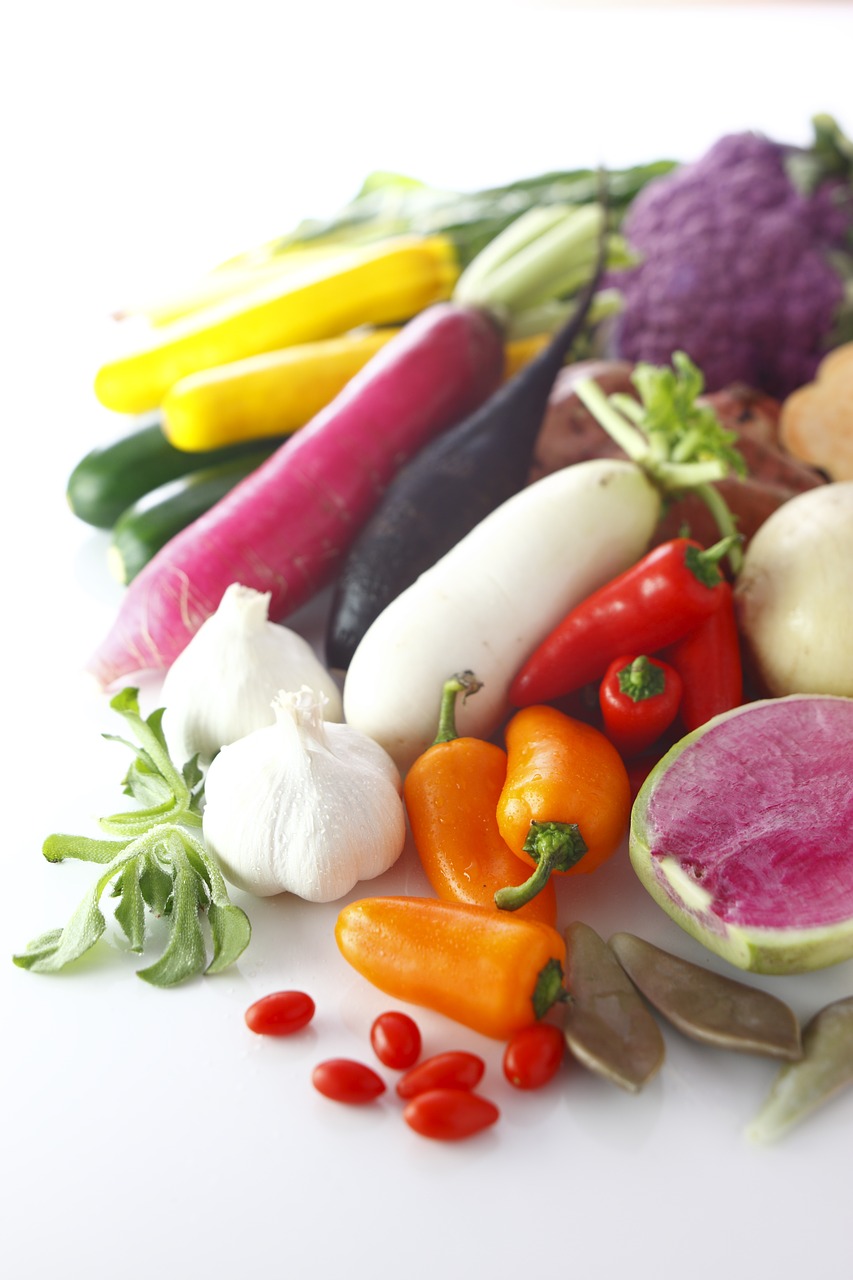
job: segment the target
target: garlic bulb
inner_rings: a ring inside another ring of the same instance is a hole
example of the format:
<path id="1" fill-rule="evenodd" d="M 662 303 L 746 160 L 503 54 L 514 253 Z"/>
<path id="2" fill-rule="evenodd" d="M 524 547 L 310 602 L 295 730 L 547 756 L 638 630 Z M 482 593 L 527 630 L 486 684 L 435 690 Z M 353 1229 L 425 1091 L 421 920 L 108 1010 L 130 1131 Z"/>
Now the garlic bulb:
<path id="1" fill-rule="evenodd" d="M 203 835 L 209 851 L 219 862 L 225 876 L 234 885 L 262 897 L 287 891 L 314 902 L 334 901 L 346 894 L 358 881 L 374 878 L 392 866 L 402 851 L 407 833 L 400 775 L 390 757 L 376 742 L 346 724 L 324 722 L 321 700 L 305 686 L 298 692 L 281 692 L 272 704 L 276 721 L 223 748 L 211 764 L 206 778 Z"/>
<path id="2" fill-rule="evenodd" d="M 202 625 L 166 674 L 162 690 L 163 728 L 171 755 L 180 765 L 197 753 L 202 764 L 208 764 L 220 749 L 260 727 L 274 723 L 272 703 L 280 689 L 297 690 L 304 684 L 326 697 L 325 719 L 338 721 L 343 718 L 340 690 L 303 636 L 268 619 L 270 595 L 235 583 L 228 587 L 216 612 Z"/>

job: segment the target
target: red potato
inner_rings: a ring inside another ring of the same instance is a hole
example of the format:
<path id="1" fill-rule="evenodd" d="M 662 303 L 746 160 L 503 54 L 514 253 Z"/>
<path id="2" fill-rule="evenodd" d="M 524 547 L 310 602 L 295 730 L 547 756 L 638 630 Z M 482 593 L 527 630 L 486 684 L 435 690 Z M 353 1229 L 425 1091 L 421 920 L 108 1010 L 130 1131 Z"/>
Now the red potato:
<path id="1" fill-rule="evenodd" d="M 112 629 L 87 665 L 103 687 L 135 672 L 167 668 L 218 605 L 226 589 L 234 582 L 271 594 L 270 617 L 279 621 L 303 605 L 331 581 L 343 556 L 396 472 L 422 445 L 478 406 L 500 383 L 504 360 L 503 336 L 490 316 L 481 309 L 449 303 L 433 306 L 416 317 L 357 374 L 332 403 L 217 504 L 163 547 L 129 586 Z"/>

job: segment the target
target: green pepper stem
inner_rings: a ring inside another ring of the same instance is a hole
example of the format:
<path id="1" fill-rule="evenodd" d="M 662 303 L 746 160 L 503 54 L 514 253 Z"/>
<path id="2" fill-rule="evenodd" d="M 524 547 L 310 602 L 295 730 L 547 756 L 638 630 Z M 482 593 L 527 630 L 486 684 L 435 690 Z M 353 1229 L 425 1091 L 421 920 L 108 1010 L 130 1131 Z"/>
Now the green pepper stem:
<path id="1" fill-rule="evenodd" d="M 650 660 L 647 655 L 640 655 L 618 672 L 618 682 L 619 692 L 626 696 L 634 703 L 660 695 L 664 692 L 666 685 L 666 677 L 664 671 Z"/>
<path id="2" fill-rule="evenodd" d="M 458 736 L 455 719 L 456 696 L 461 692 L 465 697 L 478 691 L 482 686 L 471 671 L 466 670 L 453 676 L 444 683 L 440 705 L 438 729 L 433 745 L 453 740 Z"/>
<path id="3" fill-rule="evenodd" d="M 533 821 L 523 848 L 536 860 L 536 866 L 530 877 L 520 885 L 505 886 L 495 893 L 494 900 L 498 908 L 512 911 L 520 909 L 545 887 L 553 871 L 568 871 L 589 850 L 576 823 L 538 822 Z"/>
<path id="4" fill-rule="evenodd" d="M 538 976 L 531 999 L 534 1013 L 537 1021 L 541 1020 L 551 1007 L 559 1001 L 568 1001 L 570 997 L 564 985 L 564 974 L 562 966 L 557 958 L 551 958 L 543 967 Z"/>

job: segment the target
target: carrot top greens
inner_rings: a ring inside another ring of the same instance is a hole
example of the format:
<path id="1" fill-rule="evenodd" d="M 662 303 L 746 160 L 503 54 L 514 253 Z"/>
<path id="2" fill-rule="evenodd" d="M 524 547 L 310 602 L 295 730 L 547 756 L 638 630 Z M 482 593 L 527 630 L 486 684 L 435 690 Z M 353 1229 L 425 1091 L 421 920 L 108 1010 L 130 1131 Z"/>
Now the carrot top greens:
<path id="1" fill-rule="evenodd" d="M 13 960 L 18 966 L 42 973 L 58 971 L 90 950 L 106 931 L 106 921 L 98 903 L 109 887 L 117 903 L 114 914 L 133 951 L 141 954 L 146 942 L 145 908 L 169 921 L 168 941 L 159 959 L 137 974 L 152 985 L 170 987 L 203 971 L 217 973 L 235 961 L 249 943 L 252 929 L 244 912 L 230 902 L 225 881 L 201 840 L 202 775 L 195 758 L 178 770 L 170 759 L 161 726 L 162 708 L 143 719 L 140 713 L 137 689 L 127 687 L 109 702 L 131 727 L 140 746 L 105 733 L 108 740 L 124 742 L 136 755 L 124 778 L 124 792 L 139 802 L 140 808 L 100 819 L 100 828 L 115 839 L 102 839 L 62 834 L 49 835 L 42 850 L 50 863 L 70 858 L 104 865 L 104 870 L 63 929 L 52 930 L 31 941 Z M 199 917 L 207 911 L 213 954 L 209 964 Z"/>

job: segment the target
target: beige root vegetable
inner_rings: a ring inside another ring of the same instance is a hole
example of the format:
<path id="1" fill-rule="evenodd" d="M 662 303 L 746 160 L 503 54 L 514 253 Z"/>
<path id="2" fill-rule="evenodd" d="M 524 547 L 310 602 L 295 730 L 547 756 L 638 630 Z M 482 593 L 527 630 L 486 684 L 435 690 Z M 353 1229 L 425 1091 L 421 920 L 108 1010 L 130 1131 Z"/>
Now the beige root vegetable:
<path id="1" fill-rule="evenodd" d="M 780 436 L 785 447 L 797 458 L 819 468 L 835 481 L 853 480 L 853 341 L 834 349 L 821 363 L 815 380 L 789 395 L 783 403 L 780 419 Z"/>
<path id="2" fill-rule="evenodd" d="M 776 510 L 758 530 L 746 550 L 734 592 L 738 619 L 749 659 L 760 682 L 770 695 L 827 694 L 853 698 L 853 481 L 826 484 L 798 495 Z"/>

